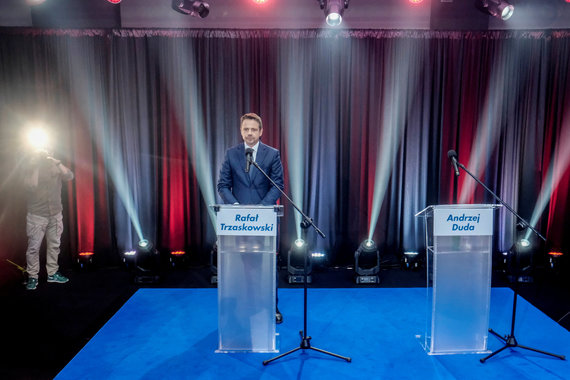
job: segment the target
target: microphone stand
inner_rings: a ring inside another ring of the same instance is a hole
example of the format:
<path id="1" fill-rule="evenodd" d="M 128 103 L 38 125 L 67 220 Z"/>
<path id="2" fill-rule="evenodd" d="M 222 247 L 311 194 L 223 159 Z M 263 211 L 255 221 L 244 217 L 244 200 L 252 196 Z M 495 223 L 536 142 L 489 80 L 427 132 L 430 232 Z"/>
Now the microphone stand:
<path id="1" fill-rule="evenodd" d="M 263 365 L 266 365 L 272 362 L 299 350 L 303 350 L 310 349 L 316 351 L 351 362 L 351 358 L 343 356 L 327 351 L 311 346 L 310 340 L 313 338 L 307 335 L 307 281 L 308 253 L 308 249 L 305 248 L 304 257 L 304 277 L 303 281 L 304 295 L 304 313 L 303 317 L 304 321 L 303 330 L 299 332 L 301 340 L 299 347 L 294 348 L 284 353 L 270 359 L 263 361 Z M 325 238 L 324 233 L 314 224 L 313 220 L 304 213 L 293 201 L 267 174 L 252 158 L 251 156 L 247 156 L 247 160 L 259 170 L 271 183 L 290 203 L 302 216 L 303 220 L 300 224 L 302 231 L 302 236 L 305 241 L 307 230 L 311 225 L 322 238 Z"/>
<path id="2" fill-rule="evenodd" d="M 516 277 L 513 289 L 514 293 L 513 302 L 510 334 L 502 336 L 489 327 L 488 331 L 502 341 L 504 346 L 485 357 L 480 359 L 480 363 L 484 363 L 490 358 L 508 348 L 521 348 L 565 360 L 565 356 L 552 353 L 522 345 L 520 345 L 516 339 L 514 331 L 515 327 L 516 311 L 518 292 L 518 280 Z M 485 188 L 491 195 L 511 212 L 521 222 L 523 226 L 529 228 L 538 236 L 546 242 L 546 238 L 519 215 L 505 202 L 475 176 L 462 164 L 457 161 L 455 161 L 458 167 L 462 169 L 479 184 Z"/>

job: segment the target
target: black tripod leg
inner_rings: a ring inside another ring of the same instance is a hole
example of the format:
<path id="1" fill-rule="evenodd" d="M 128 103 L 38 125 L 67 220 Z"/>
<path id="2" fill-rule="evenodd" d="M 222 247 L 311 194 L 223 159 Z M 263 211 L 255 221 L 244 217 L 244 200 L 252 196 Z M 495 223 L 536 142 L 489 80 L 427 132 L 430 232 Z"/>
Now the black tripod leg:
<path id="1" fill-rule="evenodd" d="M 263 365 L 266 365 L 273 361 L 274 361 L 288 355 L 301 349 L 300 347 L 297 347 L 289 351 L 279 355 L 273 358 L 263 361 Z"/>
<path id="2" fill-rule="evenodd" d="M 498 338 L 502 340 L 506 343 L 506 339 L 490 328 L 487 330 Z"/>
<path id="3" fill-rule="evenodd" d="M 481 363 L 483 363 L 490 358 L 501 352 L 510 346 L 506 345 L 501 348 L 500 349 L 493 352 L 489 355 L 481 359 L 480 360 Z"/>
<path id="4" fill-rule="evenodd" d="M 342 359 L 348 362 L 351 362 L 351 358 L 349 357 L 342 356 L 337 354 L 326 351 L 315 347 L 308 347 L 311 349 L 328 355 Z"/>
<path id="5" fill-rule="evenodd" d="M 533 348 L 521 345 L 517 345 L 516 347 L 519 347 L 528 350 L 551 356 L 554 357 L 556 357 L 562 360 L 566 360 L 566 358 L 564 355 L 560 355 L 556 354 Z"/>

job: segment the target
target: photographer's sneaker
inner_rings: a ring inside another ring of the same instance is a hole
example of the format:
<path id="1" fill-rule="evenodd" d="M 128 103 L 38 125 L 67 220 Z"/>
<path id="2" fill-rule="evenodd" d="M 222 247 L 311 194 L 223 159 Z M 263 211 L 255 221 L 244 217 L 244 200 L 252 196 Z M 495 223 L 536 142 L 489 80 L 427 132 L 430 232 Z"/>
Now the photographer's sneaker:
<path id="1" fill-rule="evenodd" d="M 47 282 L 50 283 L 65 283 L 69 281 L 69 279 L 58 272 L 57 272 L 53 275 L 49 275 L 47 279 Z"/>
<path id="2" fill-rule="evenodd" d="M 28 278 L 26 285 L 26 289 L 29 290 L 34 290 L 37 288 L 38 280 L 37 278 Z"/>

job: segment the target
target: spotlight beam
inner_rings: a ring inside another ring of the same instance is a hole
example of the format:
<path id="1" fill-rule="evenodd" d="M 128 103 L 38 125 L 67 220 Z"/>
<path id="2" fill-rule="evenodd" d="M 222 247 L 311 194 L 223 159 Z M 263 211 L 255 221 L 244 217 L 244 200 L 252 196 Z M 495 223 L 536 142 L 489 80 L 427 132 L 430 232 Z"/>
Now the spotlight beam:
<path id="1" fill-rule="evenodd" d="M 534 208 L 530 223 L 531 226 L 536 226 L 541 216 L 551 199 L 553 190 L 556 189 L 566 172 L 570 166 L 570 150 L 559 145 L 558 145 L 555 151 L 553 160 L 550 162 L 547 174 L 546 175 L 546 179 L 543 183 L 538 197 L 538 201 Z M 563 128 L 560 136 L 556 141 L 563 142 L 570 141 L 570 122 L 563 123 Z M 527 240 L 530 235 L 530 231 L 527 231 L 526 236 Z M 566 112 L 565 117 L 569 117 Z"/>
<path id="2" fill-rule="evenodd" d="M 405 129 L 408 108 L 412 102 L 406 103 L 401 99 L 407 99 L 412 96 L 410 92 L 415 90 L 419 78 L 418 61 L 414 48 L 404 43 L 400 43 L 394 47 L 394 52 L 390 57 L 392 62 L 383 67 L 395 67 L 394 71 L 382 74 L 386 79 L 380 97 L 383 101 L 381 105 L 372 107 L 379 109 L 382 114 L 381 134 L 379 143 L 374 180 L 374 186 L 370 216 L 368 236 L 368 240 L 372 240 L 391 175 Z"/>
<path id="3" fill-rule="evenodd" d="M 160 72 L 166 80 L 166 85 L 174 100 L 175 116 L 178 122 L 184 129 L 184 140 L 189 159 L 206 205 L 216 204 L 214 185 L 214 174 L 210 157 L 208 140 L 204 131 L 205 121 L 203 116 L 201 98 L 198 93 L 199 83 L 195 58 L 188 46 L 185 44 L 180 47 L 181 51 L 173 63 L 165 58 L 160 61 Z M 215 231 L 216 219 L 215 212 L 207 206 L 208 215 L 212 226 Z M 170 74 L 170 70 L 184 73 L 182 78 L 175 78 Z"/>

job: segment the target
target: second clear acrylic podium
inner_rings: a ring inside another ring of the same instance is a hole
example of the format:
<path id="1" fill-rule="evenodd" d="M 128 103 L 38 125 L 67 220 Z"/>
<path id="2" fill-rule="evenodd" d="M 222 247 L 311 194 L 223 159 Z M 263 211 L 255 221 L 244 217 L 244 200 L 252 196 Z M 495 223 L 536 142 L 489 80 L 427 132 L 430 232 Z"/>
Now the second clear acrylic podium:
<path id="1" fill-rule="evenodd" d="M 487 352 L 491 281 L 493 222 L 494 218 L 493 211 L 499 205 L 487 204 L 462 204 L 460 205 L 441 205 L 428 207 L 417 214 L 425 219 L 426 234 L 427 292 L 426 328 L 423 344 L 426 351 L 431 354 L 483 353 Z"/>
<path id="2" fill-rule="evenodd" d="M 217 216 L 216 224 L 218 244 L 218 329 L 219 339 L 217 352 L 276 352 L 275 314 L 276 306 L 276 260 L 277 218 L 283 214 L 283 206 L 214 205 Z"/>

